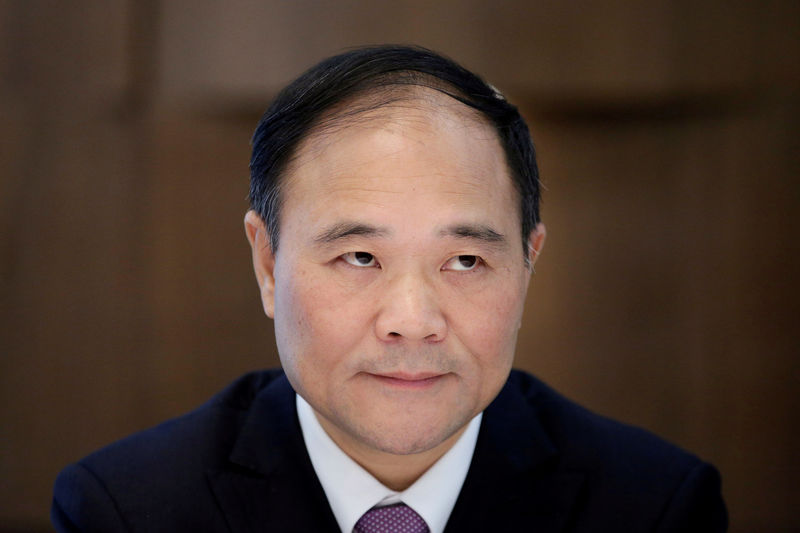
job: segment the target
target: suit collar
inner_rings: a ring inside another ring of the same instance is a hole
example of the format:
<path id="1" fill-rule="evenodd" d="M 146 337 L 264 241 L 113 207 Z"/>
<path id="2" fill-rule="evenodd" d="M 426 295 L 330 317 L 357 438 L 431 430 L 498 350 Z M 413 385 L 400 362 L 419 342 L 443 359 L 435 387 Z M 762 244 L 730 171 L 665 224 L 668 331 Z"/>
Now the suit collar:
<path id="1" fill-rule="evenodd" d="M 513 372 L 498 396 L 485 411 L 471 466 L 445 531 L 514 530 L 521 524 L 540 533 L 562 531 L 583 481 L 583 474 L 560 469 L 559 452 L 541 421 L 541 396 L 546 387 L 531 377 Z M 243 532 L 274 531 L 338 531 L 337 525 L 307 453 L 297 419 L 294 392 L 284 375 L 280 374 L 257 394 L 251 405 L 231 454 L 229 468 L 207 473 L 209 482 L 232 531 Z"/>
<path id="2" fill-rule="evenodd" d="M 498 396 L 486 410 L 471 467 L 447 527 L 446 532 L 469 530 L 516 530 L 522 523 L 528 529 L 542 533 L 562 531 L 584 479 L 582 474 L 560 468 L 559 452 L 541 420 L 538 406 L 544 385 L 529 376 L 517 372 L 513 372 Z"/>
<path id="3" fill-rule="evenodd" d="M 265 476 L 270 474 L 288 459 L 287 455 L 296 455 L 299 449 L 305 449 L 297 420 L 295 401 L 295 393 L 284 374 L 280 375 L 260 391 L 254 399 L 230 456 L 231 462 Z"/>
<path id="4" fill-rule="evenodd" d="M 336 522 L 308 457 L 297 419 L 294 392 L 285 376 L 281 374 L 257 394 L 249 410 L 229 458 L 230 463 L 228 468 L 208 473 L 209 482 L 232 531 L 240 532 L 279 531 L 337 531 Z"/>
<path id="5" fill-rule="evenodd" d="M 486 409 L 481 436 L 487 452 L 498 459 L 507 463 L 507 467 L 515 471 L 523 472 L 537 467 L 555 458 L 557 454 L 557 449 L 541 422 L 537 412 L 519 386 L 520 373 L 513 372 L 497 397 Z"/>

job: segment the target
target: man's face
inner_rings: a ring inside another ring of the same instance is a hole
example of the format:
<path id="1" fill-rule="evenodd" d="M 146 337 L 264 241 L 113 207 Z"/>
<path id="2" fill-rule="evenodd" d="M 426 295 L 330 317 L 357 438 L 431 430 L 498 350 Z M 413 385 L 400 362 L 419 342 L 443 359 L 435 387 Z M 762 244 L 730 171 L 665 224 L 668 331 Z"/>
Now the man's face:
<path id="1" fill-rule="evenodd" d="M 278 250 L 274 258 L 269 252 L 259 219 L 247 229 L 260 255 L 255 261 L 266 312 L 275 319 L 276 338 L 282 365 L 295 390 L 313 407 L 324 427 L 345 451 L 359 449 L 401 454 L 425 452 L 452 438 L 495 397 L 510 372 L 529 276 L 521 246 L 518 201 L 495 130 L 448 97 L 428 95 L 427 100 L 416 100 L 394 108 L 384 108 L 302 143 L 287 174 Z"/>

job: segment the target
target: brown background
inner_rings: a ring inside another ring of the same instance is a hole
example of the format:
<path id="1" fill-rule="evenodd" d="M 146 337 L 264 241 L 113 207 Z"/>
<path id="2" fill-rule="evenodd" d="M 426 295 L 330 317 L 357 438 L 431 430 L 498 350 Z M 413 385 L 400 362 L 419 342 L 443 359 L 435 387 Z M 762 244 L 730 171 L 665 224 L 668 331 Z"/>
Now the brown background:
<path id="1" fill-rule="evenodd" d="M 0 1 L 0 440 L 0 530 L 46 530 L 52 481 L 60 468 L 106 443 L 197 405 L 242 372 L 277 364 L 270 322 L 261 311 L 242 227 L 248 176 L 249 135 L 274 91 L 318 59 L 354 44 L 413 41 L 447 53 L 484 75 L 520 105 L 531 122 L 543 172 L 548 243 L 533 280 L 517 363 L 599 412 L 649 428 L 708 459 L 720 467 L 734 533 L 800 530 L 800 493 L 797 336 L 798 300 L 798 158 L 800 3 L 793 1 L 736 2 L 718 1 L 593 2 L 469 1 L 322 2 L 302 1 Z"/>

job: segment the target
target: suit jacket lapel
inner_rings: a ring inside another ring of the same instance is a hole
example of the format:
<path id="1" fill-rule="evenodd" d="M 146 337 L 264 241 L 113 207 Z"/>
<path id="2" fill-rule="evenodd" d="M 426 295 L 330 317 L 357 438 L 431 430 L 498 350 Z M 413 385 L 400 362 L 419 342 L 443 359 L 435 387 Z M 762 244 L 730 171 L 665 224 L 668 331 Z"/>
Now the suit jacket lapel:
<path id="1" fill-rule="evenodd" d="M 255 398 L 231 454 L 229 468 L 208 473 L 209 482 L 232 531 L 249 532 L 338 531 L 337 524 L 308 457 L 297 418 L 294 392 L 284 375 L 271 383 Z"/>
<path id="2" fill-rule="evenodd" d="M 446 528 L 446 532 L 519 530 L 520 524 L 538 533 L 562 532 L 583 480 L 583 475 L 560 468 L 559 454 L 539 419 L 535 401 L 522 395 L 513 375 L 496 399 L 486 410 L 470 469 Z M 338 531 L 338 526 L 308 457 L 297 418 L 294 392 L 284 376 L 280 376 L 259 393 L 253 402 L 233 449 L 228 467 L 208 473 L 208 480 L 232 531 L 249 532 Z"/>
<path id="3" fill-rule="evenodd" d="M 520 393 L 512 375 L 499 395 L 485 411 L 479 436 L 470 469 L 447 526 L 446 532 L 481 530 L 492 531 L 518 530 L 524 525 L 525 530 L 547 533 L 561 531 L 566 527 L 566 520 L 583 481 L 583 474 L 563 470 L 559 466 L 559 454 L 543 426 L 533 402 Z"/>

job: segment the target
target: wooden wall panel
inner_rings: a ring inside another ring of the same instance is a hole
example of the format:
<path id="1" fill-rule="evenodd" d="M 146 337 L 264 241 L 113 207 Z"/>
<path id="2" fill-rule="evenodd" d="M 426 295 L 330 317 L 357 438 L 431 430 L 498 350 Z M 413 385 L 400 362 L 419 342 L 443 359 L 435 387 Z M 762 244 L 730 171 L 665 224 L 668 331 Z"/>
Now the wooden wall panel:
<path id="1" fill-rule="evenodd" d="M 800 258 L 791 237 L 798 228 L 789 211 L 799 197 L 793 174 L 796 158 L 790 147 L 797 125 L 795 104 L 763 97 L 708 116 L 677 114 L 662 118 L 634 117 L 579 120 L 535 119 L 547 192 L 544 214 L 549 240 L 538 264 L 519 345 L 519 363 L 595 410 L 648 428 L 702 455 L 720 466 L 735 531 L 777 531 L 796 522 L 792 501 L 798 494 L 798 467 L 788 460 L 799 439 L 791 424 L 797 413 L 796 379 L 798 367 L 791 317 L 797 316 L 798 284 L 791 279 Z M 763 449 L 780 450 L 781 462 Z"/>
<path id="2" fill-rule="evenodd" d="M 153 192 L 149 206 L 153 231 L 148 255 L 152 273 L 153 347 L 152 392 L 159 400 L 160 417 L 172 416 L 197 405 L 244 372 L 260 368 L 278 366 L 272 322 L 263 312 L 243 225 L 249 187 L 249 141 L 257 117 L 245 121 L 166 116 L 158 121 L 155 134 L 156 151 Z"/>
<path id="3" fill-rule="evenodd" d="M 261 311 L 242 226 L 247 188 L 248 139 L 261 111 L 276 88 L 319 58 L 347 46 L 369 42 L 414 41 L 442 50 L 481 72 L 523 106 L 534 127 L 546 185 L 544 214 L 550 235 L 529 295 L 517 362 L 601 413 L 643 425 L 707 457 L 721 468 L 734 531 L 782 531 L 800 528 L 794 508 L 798 498 L 797 366 L 795 322 L 798 315 L 797 166 L 799 3 L 779 0 L 760 2 L 618 1 L 594 5 L 571 2 L 398 2 L 391 8 L 358 2 L 81 1 L 72 3 L 0 1 L 0 314 L 1 530 L 46 530 L 51 485 L 58 468 L 103 444 L 192 407 L 245 370 L 277 364 L 270 322 Z"/>
<path id="4" fill-rule="evenodd" d="M 91 448 L 130 432 L 130 418 L 148 405 L 138 356 L 146 352 L 148 337 L 141 297 L 145 283 L 140 266 L 141 193 L 139 123 L 119 115 L 126 93 L 126 12 L 122 3 L 95 3 L 61 13 L 56 2 L 7 2 L 2 5 L 4 49 L 0 111 L 4 149 L 2 175 L 2 295 L 0 309 L 0 410 L 3 432 L 0 460 L 0 525 L 25 528 L 46 523 L 53 477 L 65 464 Z"/>
<path id="5" fill-rule="evenodd" d="M 165 37 L 159 96 L 170 105 L 209 98 L 260 98 L 263 93 L 274 91 L 320 58 L 347 47 L 380 42 L 415 42 L 455 56 L 505 90 L 519 89 L 539 92 L 627 96 L 670 90 L 737 85 L 752 79 L 764 58 L 758 56 L 759 22 L 777 9 L 788 10 L 781 2 L 766 9 L 753 3 L 712 1 L 694 2 L 616 0 L 612 2 L 515 1 L 489 2 L 478 0 L 405 0 L 390 8 L 380 3 L 366 3 L 355 0 L 329 2 L 302 0 L 289 3 L 236 0 L 224 3 L 203 0 L 192 2 L 189 10 L 184 2 L 164 2 L 162 12 Z"/>

